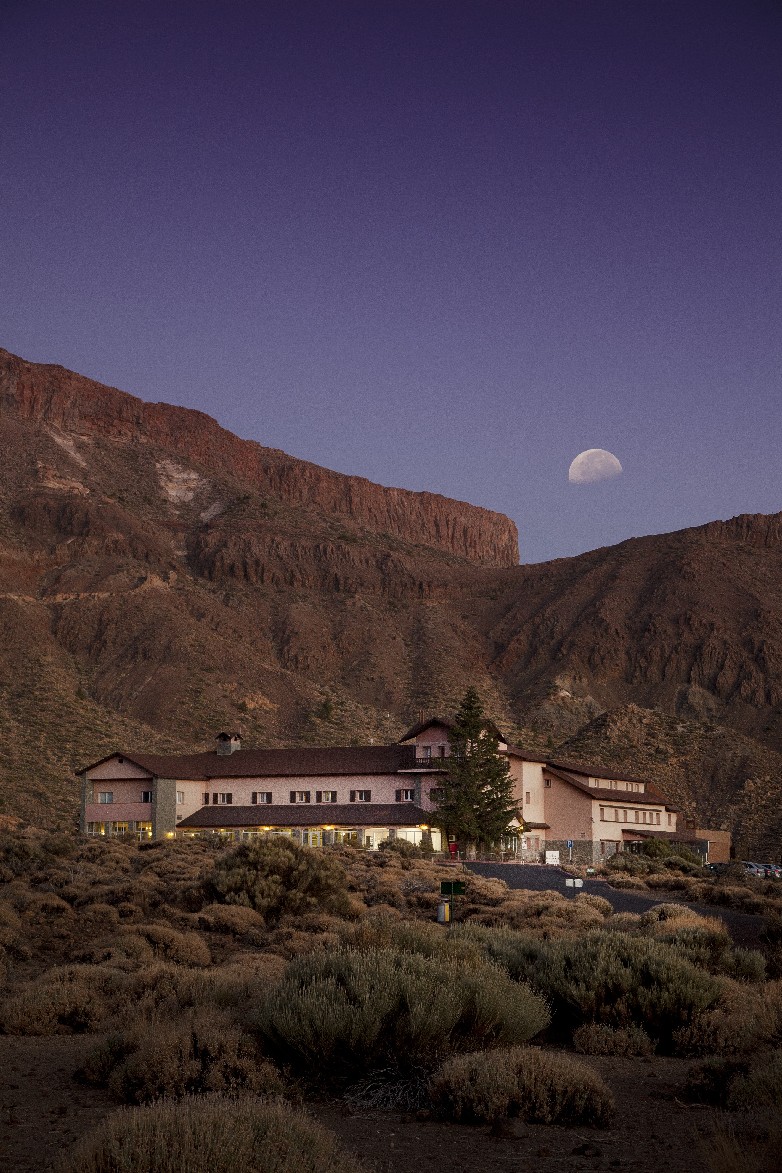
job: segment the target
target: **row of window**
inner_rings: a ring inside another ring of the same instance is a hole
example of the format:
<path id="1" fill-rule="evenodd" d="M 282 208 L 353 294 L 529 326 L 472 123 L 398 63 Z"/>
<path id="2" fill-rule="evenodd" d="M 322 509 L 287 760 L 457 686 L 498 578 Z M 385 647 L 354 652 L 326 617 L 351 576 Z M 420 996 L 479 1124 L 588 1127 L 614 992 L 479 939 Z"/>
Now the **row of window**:
<path id="1" fill-rule="evenodd" d="M 97 798 L 98 804 L 113 804 L 115 800 L 114 791 L 98 792 Z M 142 804 L 152 804 L 152 791 L 142 791 L 139 800 Z M 176 800 L 177 804 L 184 804 L 186 794 L 182 791 L 176 791 Z M 120 801 L 133 802 L 134 800 L 129 798 L 125 798 Z"/>
<path id="2" fill-rule="evenodd" d="M 620 781 L 616 780 L 605 780 L 598 778 L 594 778 L 589 780 L 589 785 L 595 788 L 622 790 L 639 793 L 644 791 L 644 787 L 642 783 Z"/>
<path id="3" fill-rule="evenodd" d="M 211 794 L 203 792 L 203 805 L 232 805 L 234 800 L 232 792 L 215 792 Z M 309 790 L 290 790 L 289 795 L 289 803 L 311 803 L 313 792 Z M 318 791 L 314 792 L 314 803 L 334 804 L 338 802 L 337 791 Z M 349 791 L 349 802 L 372 803 L 372 791 L 367 789 Z M 273 804 L 273 792 L 251 792 L 251 805 Z M 415 789 L 398 789 L 395 793 L 396 802 L 415 802 Z"/>
<path id="4" fill-rule="evenodd" d="M 600 806 L 600 817 L 602 821 L 618 821 L 627 822 L 632 821 L 636 823 L 660 825 L 661 821 L 661 813 L 657 811 L 629 811 L 625 809 Z M 669 825 L 672 817 L 668 815 Z"/>

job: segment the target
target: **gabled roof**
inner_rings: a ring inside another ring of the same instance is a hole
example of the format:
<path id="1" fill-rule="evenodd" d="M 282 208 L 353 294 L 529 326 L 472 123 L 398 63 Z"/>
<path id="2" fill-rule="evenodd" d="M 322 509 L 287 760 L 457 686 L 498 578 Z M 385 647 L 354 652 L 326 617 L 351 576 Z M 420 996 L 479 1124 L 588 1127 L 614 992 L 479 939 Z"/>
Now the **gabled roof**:
<path id="1" fill-rule="evenodd" d="M 269 827 L 376 827 L 393 826 L 415 827 L 432 825 L 433 814 L 412 803 L 402 802 L 393 804 L 354 803 L 346 804 L 302 803 L 284 805 L 214 806 L 205 807 L 177 823 L 177 829 L 246 827 L 250 828 Z"/>
<path id="2" fill-rule="evenodd" d="M 399 740 L 400 745 L 416 737 L 426 730 L 433 726 L 439 726 L 445 728 L 449 732 L 453 730 L 454 726 L 454 722 L 440 717 L 433 717 L 415 725 L 402 736 Z M 484 720 L 484 727 L 488 729 L 497 736 L 500 741 L 507 745 L 507 740 L 493 721 L 489 720 Z"/>
<path id="3" fill-rule="evenodd" d="M 187 755 L 122 754 L 126 761 L 147 771 L 154 777 L 204 781 L 221 778 L 233 778 L 362 775 L 396 774 L 400 769 L 415 767 L 415 746 L 380 745 L 374 746 L 236 750 L 231 755 L 221 756 L 214 751 Z M 79 771 L 93 769 L 119 755 L 112 754 Z"/>
<path id="4" fill-rule="evenodd" d="M 569 761 L 547 759 L 545 764 L 550 767 L 563 770 L 578 775 L 588 776 L 610 780 L 621 780 L 649 785 L 648 779 L 633 775 L 608 769 L 599 764 L 591 765 Z"/>

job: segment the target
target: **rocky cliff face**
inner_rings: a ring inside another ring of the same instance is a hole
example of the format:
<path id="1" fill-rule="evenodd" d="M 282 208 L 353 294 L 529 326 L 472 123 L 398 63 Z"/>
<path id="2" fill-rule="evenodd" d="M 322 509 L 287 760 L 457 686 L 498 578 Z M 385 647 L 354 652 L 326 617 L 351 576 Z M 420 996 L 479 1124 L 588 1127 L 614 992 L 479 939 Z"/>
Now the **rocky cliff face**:
<path id="1" fill-rule="evenodd" d="M 69 436 L 145 445 L 183 459 L 209 474 L 230 475 L 253 490 L 272 495 L 288 505 L 314 507 L 329 515 L 347 518 L 373 532 L 395 536 L 412 544 L 430 546 L 483 565 L 505 567 L 518 563 L 518 536 L 514 523 L 502 515 L 437 495 L 383 487 L 361 478 L 342 475 L 232 435 L 206 414 L 161 403 L 149 403 L 56 366 L 29 363 L 0 349 L 0 400 L 3 410 L 16 412 L 22 419 L 53 428 Z"/>

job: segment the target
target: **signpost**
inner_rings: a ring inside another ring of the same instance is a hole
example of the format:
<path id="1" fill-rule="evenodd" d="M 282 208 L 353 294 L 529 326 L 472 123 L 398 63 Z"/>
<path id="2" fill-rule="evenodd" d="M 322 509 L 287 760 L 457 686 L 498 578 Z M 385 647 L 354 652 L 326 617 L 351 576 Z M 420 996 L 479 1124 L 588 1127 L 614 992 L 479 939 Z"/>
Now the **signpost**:
<path id="1" fill-rule="evenodd" d="M 437 923 L 450 924 L 452 917 L 452 901 L 454 896 L 464 896 L 466 891 L 465 881 L 441 881 L 440 890 L 441 899 L 438 908 Z"/>
<path id="2" fill-rule="evenodd" d="M 569 862 L 572 862 L 573 848 L 573 840 L 567 840 L 566 845 L 568 849 L 569 855 Z"/>

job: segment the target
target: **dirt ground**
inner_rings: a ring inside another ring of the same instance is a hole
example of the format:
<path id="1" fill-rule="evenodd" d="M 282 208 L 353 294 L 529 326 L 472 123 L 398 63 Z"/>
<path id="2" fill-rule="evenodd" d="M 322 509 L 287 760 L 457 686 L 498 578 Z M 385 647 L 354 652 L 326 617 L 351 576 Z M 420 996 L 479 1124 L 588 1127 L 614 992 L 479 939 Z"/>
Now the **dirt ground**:
<path id="1" fill-rule="evenodd" d="M 338 1134 L 346 1148 L 361 1156 L 376 1173 L 431 1173 L 445 1169 L 456 1173 L 482 1171 L 489 1173 L 546 1173 L 626 1170 L 638 1173 L 711 1173 L 708 1136 L 714 1131 L 715 1118 L 711 1110 L 685 1105 L 677 1096 L 690 1061 L 656 1057 L 652 1059 L 586 1058 L 610 1084 L 617 1101 L 616 1123 L 607 1131 L 510 1123 L 501 1135 L 492 1135 L 491 1130 L 419 1120 L 414 1116 L 371 1110 L 350 1111 L 339 1104 L 313 1105 L 309 1111 Z M 95 1039 L 83 1036 L 44 1037 L 0 1037 L 0 1170 L 4 1173 L 44 1173 L 78 1136 L 117 1106 L 105 1092 L 78 1084 L 73 1074 Z"/>

